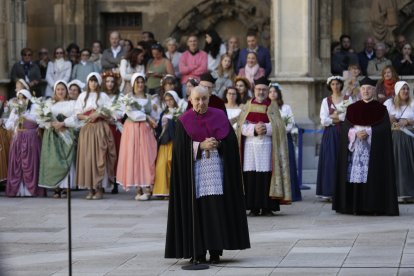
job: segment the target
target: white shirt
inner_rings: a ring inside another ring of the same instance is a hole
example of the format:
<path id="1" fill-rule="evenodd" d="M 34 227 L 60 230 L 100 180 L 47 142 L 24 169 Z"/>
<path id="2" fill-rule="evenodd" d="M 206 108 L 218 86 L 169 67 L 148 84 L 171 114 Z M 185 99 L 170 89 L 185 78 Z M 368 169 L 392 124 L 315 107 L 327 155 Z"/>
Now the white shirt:
<path id="1" fill-rule="evenodd" d="M 384 104 L 388 110 L 389 116 L 393 116 L 397 119 L 403 118 L 406 119 L 414 119 L 414 105 L 413 101 L 409 106 L 406 105 L 401 107 L 397 109 L 393 103 L 393 99 L 392 98 L 385 100 Z"/>
<path id="2" fill-rule="evenodd" d="M 116 58 L 119 52 L 121 52 L 122 49 L 120 45 L 119 44 L 117 48 L 115 48 L 115 49 L 111 47 L 111 50 L 114 58 Z"/>
<path id="3" fill-rule="evenodd" d="M 325 127 L 332 125 L 333 125 L 333 120 L 330 118 L 329 109 L 327 98 L 323 98 L 321 105 L 320 112 L 321 125 Z M 347 105 L 348 105 L 353 102 L 350 98 L 349 100 L 344 100 L 339 103 L 332 106 L 333 108 L 340 112 L 339 114 L 339 118 L 340 122 L 345 120 L 346 110 Z"/>
<path id="4" fill-rule="evenodd" d="M 85 98 L 87 94 L 87 92 L 82 92 L 79 96 L 76 102 L 75 107 L 75 114 L 77 115 L 82 114 L 88 111 L 92 110 L 96 110 L 100 107 L 107 107 L 111 105 L 111 100 L 107 95 L 107 94 L 103 92 L 98 92 L 100 93 L 98 102 L 96 103 L 97 96 L 98 94 L 94 92 L 89 93 L 89 96 L 87 100 L 85 106 Z"/>
<path id="5" fill-rule="evenodd" d="M 294 116 L 292 110 L 290 106 L 286 104 L 284 104 L 279 110 L 282 118 L 285 122 L 288 121 L 287 125 L 286 126 L 286 132 L 290 132 L 294 126 L 295 125 Z"/>

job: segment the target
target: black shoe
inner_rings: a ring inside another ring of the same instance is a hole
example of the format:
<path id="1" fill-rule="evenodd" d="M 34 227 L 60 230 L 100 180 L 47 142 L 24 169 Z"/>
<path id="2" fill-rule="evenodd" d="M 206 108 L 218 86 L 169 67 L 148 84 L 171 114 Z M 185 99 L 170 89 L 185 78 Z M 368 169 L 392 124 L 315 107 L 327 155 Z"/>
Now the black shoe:
<path id="1" fill-rule="evenodd" d="M 118 194 L 118 184 L 115 183 L 113 186 L 113 188 L 111 192 L 111 194 Z"/>
<path id="2" fill-rule="evenodd" d="M 193 258 L 190 259 L 190 263 L 194 263 L 198 264 L 203 263 L 207 263 L 206 258 L 206 256 L 205 255 L 199 256 L 198 256 L 195 261 L 195 263 Z"/>
<path id="3" fill-rule="evenodd" d="M 218 255 L 211 255 L 210 258 L 210 263 L 213 264 L 219 264 L 220 260 L 220 256 Z"/>
<path id="4" fill-rule="evenodd" d="M 263 209 L 261 213 L 261 216 L 274 216 L 273 212 L 270 210 Z"/>
<path id="5" fill-rule="evenodd" d="M 247 215 L 253 217 L 259 216 L 259 211 L 257 210 L 251 210 L 249 214 Z"/>

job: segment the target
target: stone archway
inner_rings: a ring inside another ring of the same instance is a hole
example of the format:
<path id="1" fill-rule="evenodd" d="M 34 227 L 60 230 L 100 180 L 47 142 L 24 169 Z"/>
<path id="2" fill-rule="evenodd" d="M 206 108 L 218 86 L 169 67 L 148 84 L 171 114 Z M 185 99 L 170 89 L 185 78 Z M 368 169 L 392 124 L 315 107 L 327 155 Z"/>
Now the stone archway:
<path id="1" fill-rule="evenodd" d="M 238 37 L 240 42 L 240 46 L 244 47 L 245 40 L 244 38 L 247 30 L 256 30 L 260 37 L 260 44 L 270 48 L 270 0 L 255 0 L 251 1 L 243 0 L 206 0 L 190 9 L 177 24 L 171 34 L 174 37 L 179 41 L 183 42 L 188 34 L 195 34 L 202 37 L 204 31 L 210 28 L 215 28 L 223 39 L 227 39 L 229 36 L 234 35 Z"/>

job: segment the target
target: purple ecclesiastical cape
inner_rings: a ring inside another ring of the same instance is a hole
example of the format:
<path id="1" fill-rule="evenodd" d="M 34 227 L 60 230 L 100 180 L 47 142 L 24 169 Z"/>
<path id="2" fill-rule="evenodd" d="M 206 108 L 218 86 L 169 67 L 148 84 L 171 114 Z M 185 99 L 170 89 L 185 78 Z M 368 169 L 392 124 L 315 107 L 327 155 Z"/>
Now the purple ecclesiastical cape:
<path id="1" fill-rule="evenodd" d="M 204 141 L 207 138 L 213 137 L 217 140 L 221 140 L 225 138 L 229 133 L 230 129 L 230 125 L 228 119 L 223 111 L 219 109 L 215 108 L 209 107 L 204 114 L 200 114 L 196 113 L 193 109 L 187 111 L 181 116 L 179 118 L 186 132 L 191 138 L 193 141 L 200 142 Z"/>

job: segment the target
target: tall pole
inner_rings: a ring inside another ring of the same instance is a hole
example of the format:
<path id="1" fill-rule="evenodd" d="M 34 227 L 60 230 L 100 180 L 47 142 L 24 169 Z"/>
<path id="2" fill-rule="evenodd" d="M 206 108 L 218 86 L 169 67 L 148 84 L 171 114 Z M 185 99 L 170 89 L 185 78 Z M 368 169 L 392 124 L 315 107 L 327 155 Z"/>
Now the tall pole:
<path id="1" fill-rule="evenodd" d="M 67 190 L 67 197 L 68 215 L 68 260 L 69 264 L 68 269 L 69 267 L 69 276 L 72 276 L 72 242 L 71 223 L 71 195 L 70 182 L 69 182 Z"/>

